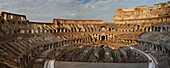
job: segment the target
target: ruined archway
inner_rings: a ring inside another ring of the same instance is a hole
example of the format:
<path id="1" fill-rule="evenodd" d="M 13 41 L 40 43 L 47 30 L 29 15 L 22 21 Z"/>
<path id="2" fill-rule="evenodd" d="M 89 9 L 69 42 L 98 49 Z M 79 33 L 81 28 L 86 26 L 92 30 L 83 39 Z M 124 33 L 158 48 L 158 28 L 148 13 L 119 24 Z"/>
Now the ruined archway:
<path id="1" fill-rule="evenodd" d="M 105 41 L 105 36 L 101 36 L 101 41 Z"/>

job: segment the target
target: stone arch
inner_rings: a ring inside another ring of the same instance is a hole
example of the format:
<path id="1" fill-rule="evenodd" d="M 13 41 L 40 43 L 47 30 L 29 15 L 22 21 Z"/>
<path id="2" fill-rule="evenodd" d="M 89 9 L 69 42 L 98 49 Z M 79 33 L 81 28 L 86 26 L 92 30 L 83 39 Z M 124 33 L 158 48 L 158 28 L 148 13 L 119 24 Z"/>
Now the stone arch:
<path id="1" fill-rule="evenodd" d="M 65 29 L 65 32 L 67 32 L 67 29 Z"/>
<path id="2" fill-rule="evenodd" d="M 146 32 L 146 26 L 144 29 L 144 32 Z"/>
<path id="3" fill-rule="evenodd" d="M 148 27 L 148 32 L 150 32 L 150 27 Z"/>
<path id="4" fill-rule="evenodd" d="M 92 43 L 92 39 L 93 40 L 91 36 L 89 35 L 90 40 Z"/>
<path id="5" fill-rule="evenodd" d="M 62 27 L 61 32 L 64 32 L 64 28 L 63 29 Z"/>
<path id="6" fill-rule="evenodd" d="M 57 31 L 60 32 L 60 28 L 58 28 Z"/>
<path id="7" fill-rule="evenodd" d="M 79 43 L 79 39 L 77 39 L 76 42 Z"/>
<path id="8" fill-rule="evenodd" d="M 158 27 L 158 32 L 161 32 L 161 27 Z"/>
<path id="9" fill-rule="evenodd" d="M 106 35 L 106 40 L 108 40 L 108 35 Z"/>
<path id="10" fill-rule="evenodd" d="M 55 33 L 58 31 L 54 30 L 54 34 Z"/>
<path id="11" fill-rule="evenodd" d="M 106 31 L 106 27 L 105 26 L 101 26 L 101 28 L 99 28 L 103 31 Z"/>
<path id="12" fill-rule="evenodd" d="M 158 31 L 158 29 L 159 28 L 155 27 L 155 31 Z"/>
<path id="13" fill-rule="evenodd" d="M 103 34 L 101 37 L 101 41 L 105 41 L 106 38 Z"/>
<path id="14" fill-rule="evenodd" d="M 79 32 L 81 32 L 81 28 L 79 28 Z"/>
<path id="15" fill-rule="evenodd" d="M 165 27 L 162 27 L 162 31 L 166 31 Z"/>
<path id="16" fill-rule="evenodd" d="M 111 28 L 109 28 L 109 31 L 111 31 Z"/>
<path id="17" fill-rule="evenodd" d="M 137 25 L 137 30 L 136 31 L 140 30 L 139 29 L 139 25 Z"/>
<path id="18" fill-rule="evenodd" d="M 169 27 L 167 27 L 167 31 L 169 31 Z"/>
<path id="19" fill-rule="evenodd" d="M 154 28 L 152 25 L 151 28 L 152 33 Z"/>
<path id="20" fill-rule="evenodd" d="M 50 30 L 50 33 L 53 33 L 53 30 Z"/>
<path id="21" fill-rule="evenodd" d="M 157 50 L 156 47 L 157 46 L 153 44 L 153 49 L 156 50 Z"/>
<path id="22" fill-rule="evenodd" d="M 73 26 L 75 32 L 77 32 L 77 29 Z"/>
<path id="23" fill-rule="evenodd" d="M 71 32 L 73 32 L 73 28 L 71 26 Z"/>
<path id="24" fill-rule="evenodd" d="M 92 32 L 93 31 L 94 31 L 92 26 L 91 28 L 90 26 Z"/>

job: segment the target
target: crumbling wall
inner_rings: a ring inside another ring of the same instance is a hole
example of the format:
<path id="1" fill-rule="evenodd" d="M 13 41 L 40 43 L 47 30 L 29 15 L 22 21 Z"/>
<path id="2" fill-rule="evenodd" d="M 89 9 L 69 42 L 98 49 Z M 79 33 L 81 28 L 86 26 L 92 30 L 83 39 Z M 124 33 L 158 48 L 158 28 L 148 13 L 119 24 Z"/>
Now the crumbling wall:
<path id="1" fill-rule="evenodd" d="M 170 16 L 169 18 L 170 12 L 170 1 L 168 2 L 156 4 L 155 5 L 151 7 L 145 6 L 132 7 L 126 8 L 121 8 L 117 9 L 117 11 L 114 17 L 113 16 L 113 20 L 114 18 L 113 23 L 137 23 L 152 22 L 157 22 L 170 21 Z"/>

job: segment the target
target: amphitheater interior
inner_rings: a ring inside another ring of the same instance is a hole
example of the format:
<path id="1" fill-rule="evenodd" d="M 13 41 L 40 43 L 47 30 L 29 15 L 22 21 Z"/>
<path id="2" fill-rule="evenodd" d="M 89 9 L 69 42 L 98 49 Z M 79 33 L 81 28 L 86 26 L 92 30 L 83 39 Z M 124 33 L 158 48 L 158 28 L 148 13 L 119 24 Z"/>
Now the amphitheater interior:
<path id="1" fill-rule="evenodd" d="M 37 68 L 35 67 L 44 68 L 49 68 L 45 66 L 48 60 L 55 60 L 56 65 L 58 61 L 62 62 L 66 62 L 89 63 L 129 63 L 133 64 L 134 63 L 145 63 L 147 68 L 152 61 L 144 54 L 149 54 L 154 60 L 155 64 L 155 68 L 170 68 L 170 1 L 168 2 L 156 4 L 151 7 L 143 6 L 123 8 L 119 8 L 113 18 L 114 19 L 112 23 L 103 23 L 103 20 L 84 20 L 62 19 L 53 19 L 53 23 L 49 23 L 35 22 L 29 21 L 25 15 L 18 14 L 6 12 L 2 12 L 0 16 L 0 68 Z"/>

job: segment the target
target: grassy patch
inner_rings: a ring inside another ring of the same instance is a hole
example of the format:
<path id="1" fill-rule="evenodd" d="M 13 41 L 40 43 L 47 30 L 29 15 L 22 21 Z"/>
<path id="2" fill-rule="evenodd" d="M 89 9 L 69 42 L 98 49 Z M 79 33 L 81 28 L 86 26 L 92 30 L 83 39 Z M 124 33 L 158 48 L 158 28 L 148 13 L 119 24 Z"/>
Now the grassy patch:
<path id="1" fill-rule="evenodd" d="M 75 48 L 68 49 L 65 51 L 56 56 L 56 58 L 58 58 L 70 51 L 75 49 L 79 47 L 75 47 Z"/>

